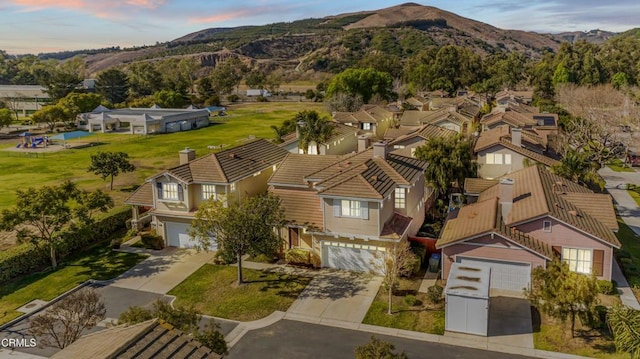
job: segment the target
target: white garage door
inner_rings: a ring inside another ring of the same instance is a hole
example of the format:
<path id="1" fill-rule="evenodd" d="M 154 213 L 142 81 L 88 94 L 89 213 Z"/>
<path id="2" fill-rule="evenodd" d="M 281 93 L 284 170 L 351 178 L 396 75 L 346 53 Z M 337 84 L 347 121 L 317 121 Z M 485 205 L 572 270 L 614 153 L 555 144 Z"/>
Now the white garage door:
<path id="1" fill-rule="evenodd" d="M 167 241 L 169 246 L 173 246 L 181 248 L 193 248 L 200 244 L 196 241 L 192 240 L 189 234 L 190 228 L 189 224 L 174 222 L 165 222 L 164 224 L 166 229 L 167 237 Z M 216 250 L 216 245 L 215 241 L 211 241 L 213 248 L 210 248 L 210 250 Z"/>
<path id="2" fill-rule="evenodd" d="M 531 274 L 531 266 L 529 263 L 515 262 L 509 262 L 487 259 L 457 257 L 455 261 L 472 266 L 489 266 L 491 269 L 491 288 L 512 291 L 522 292 L 524 288 L 528 288 L 530 284 Z"/>
<path id="3" fill-rule="evenodd" d="M 373 246 L 346 243 L 336 242 L 323 242 L 323 266 L 334 268 L 362 272 L 378 272 L 383 259 L 383 252 L 386 248 Z"/>

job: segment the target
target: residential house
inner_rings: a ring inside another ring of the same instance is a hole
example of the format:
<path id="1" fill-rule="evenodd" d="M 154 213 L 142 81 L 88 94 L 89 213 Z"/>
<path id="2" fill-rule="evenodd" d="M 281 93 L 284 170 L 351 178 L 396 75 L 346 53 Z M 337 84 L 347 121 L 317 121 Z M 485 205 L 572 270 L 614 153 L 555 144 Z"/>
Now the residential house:
<path id="1" fill-rule="evenodd" d="M 411 132 L 397 137 L 388 143 L 393 153 L 400 154 L 409 157 L 414 157 L 415 149 L 425 144 L 429 139 L 442 137 L 449 138 L 454 138 L 457 134 L 455 131 L 434 125 L 427 124 Z M 386 132 L 390 135 L 391 129 Z"/>
<path id="2" fill-rule="evenodd" d="M 572 271 L 589 275 L 593 273 L 600 279 L 611 280 L 614 249 L 619 249 L 621 245 L 614 233 L 618 228 L 611 196 L 604 194 L 597 194 L 582 186 L 554 174 L 541 166 L 533 166 L 512 173 L 500 179 L 498 183 L 482 191 L 477 202 L 463 207 L 451 213 L 436 244 L 437 248 L 442 249 L 443 278 L 447 278 L 452 263 L 461 263 L 473 266 L 491 266 L 491 288 L 505 293 L 522 294 L 522 289 L 530 286 L 532 268 L 543 267 L 556 258 L 566 261 Z"/>
<path id="3" fill-rule="evenodd" d="M 166 245 L 180 247 L 193 247 L 196 243 L 189 238 L 190 224 L 201 202 L 213 198 L 222 198 L 227 201 L 238 201 L 247 196 L 251 196 L 266 192 L 267 188 L 267 181 L 288 152 L 284 149 L 264 139 L 257 139 L 234 148 L 196 158 L 194 149 L 187 149 L 180 151 L 180 164 L 151 177 L 130 196 L 125 202 L 133 207 L 132 225 L 136 225 L 143 220 L 141 214 L 151 219 L 152 228 L 164 238 Z"/>
<path id="4" fill-rule="evenodd" d="M 321 267 L 328 267 L 359 271 L 375 270 L 387 248 L 416 234 L 424 219 L 425 181 L 424 174 L 427 164 L 423 161 L 390 153 L 385 142 L 376 142 L 371 149 L 352 155 L 334 156 L 312 156 L 300 154 L 288 154 L 269 181 L 269 191 L 281 197 L 288 223 L 282 234 L 289 247 L 308 249 Z"/>
<path id="5" fill-rule="evenodd" d="M 85 335 L 52 356 L 52 359 L 81 358 L 101 359 L 124 358 L 164 358 L 187 359 L 217 359 L 222 357 L 188 334 L 161 320 L 152 319 L 137 324 L 129 325 L 119 325 Z"/>
<path id="6" fill-rule="evenodd" d="M 316 144 L 315 142 L 311 142 L 308 146 L 307 151 L 308 154 L 317 155 L 324 155 L 345 154 L 355 152 L 358 148 L 358 138 L 359 130 L 355 127 L 350 126 L 338 123 L 332 123 L 334 130 L 333 135 L 329 140 L 324 143 Z M 284 142 L 278 145 L 292 153 L 303 153 L 304 151 L 299 148 L 299 143 L 298 132 L 295 132 L 283 137 Z"/>
<path id="7" fill-rule="evenodd" d="M 507 126 L 503 126 L 482 132 L 475 143 L 474 150 L 479 166 L 478 173 L 479 177 L 487 179 L 493 179 L 518 170 L 530 165 L 541 164 L 549 167 L 559 163 L 558 161 L 542 153 L 546 147 L 542 147 L 541 139 L 535 135 L 519 128 L 514 128 Z"/>
<path id="8" fill-rule="evenodd" d="M 403 102 L 405 108 L 406 107 L 419 111 L 430 111 L 430 107 L 431 99 L 420 96 L 415 96 L 413 97 L 406 98 Z"/>
<path id="9" fill-rule="evenodd" d="M 366 134 L 375 139 L 381 139 L 386 130 L 394 124 L 395 114 L 392 112 L 384 108 L 377 105 L 363 105 L 359 111 L 353 112 L 337 112 L 333 114 L 333 121 L 349 126 L 357 128 L 361 134 Z"/>
<path id="10" fill-rule="evenodd" d="M 460 113 L 457 106 L 453 105 L 452 106 L 433 111 L 424 111 L 408 110 L 404 112 L 400 120 L 400 127 L 419 127 L 425 124 L 429 124 L 445 128 L 463 134 L 469 133 L 474 119 L 473 117 Z"/>
<path id="11" fill-rule="evenodd" d="M 505 90 L 497 93 L 495 97 L 496 103 L 500 106 L 504 106 L 510 103 L 514 103 L 526 105 L 531 105 L 533 98 L 533 91 L 521 91 Z"/>

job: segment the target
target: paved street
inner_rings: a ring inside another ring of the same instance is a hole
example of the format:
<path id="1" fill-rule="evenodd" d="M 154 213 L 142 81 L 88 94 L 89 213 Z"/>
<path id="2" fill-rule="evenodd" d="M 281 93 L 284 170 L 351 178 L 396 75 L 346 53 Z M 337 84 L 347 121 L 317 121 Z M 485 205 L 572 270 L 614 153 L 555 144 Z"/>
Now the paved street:
<path id="1" fill-rule="evenodd" d="M 626 189 L 626 183 L 640 185 L 640 172 L 615 172 L 608 167 L 604 167 L 598 172 L 606 182 L 606 189 L 613 197 L 620 216 L 624 221 L 634 232 L 640 236 L 640 209 L 635 201 L 629 194 Z"/>
<path id="2" fill-rule="evenodd" d="M 250 331 L 230 351 L 228 358 L 248 359 L 285 358 L 325 358 L 338 359 L 343 358 L 354 359 L 354 348 L 369 341 L 372 334 L 365 332 L 338 328 L 287 320 L 281 320 L 275 324 L 261 329 Z M 454 346 L 375 334 L 377 338 L 394 343 L 398 352 L 404 350 L 410 359 L 425 358 L 472 358 L 476 359 L 493 358 L 526 358 L 522 356 Z"/>

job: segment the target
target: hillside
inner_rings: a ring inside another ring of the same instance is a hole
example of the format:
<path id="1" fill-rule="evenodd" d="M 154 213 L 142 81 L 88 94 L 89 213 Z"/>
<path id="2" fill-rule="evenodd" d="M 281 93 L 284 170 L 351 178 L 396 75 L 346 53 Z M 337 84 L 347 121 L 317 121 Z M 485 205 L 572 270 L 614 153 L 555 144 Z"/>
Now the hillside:
<path id="1" fill-rule="evenodd" d="M 582 31 L 569 32 L 565 32 L 552 35 L 552 36 L 563 41 L 574 43 L 582 40 L 586 41 L 590 43 L 601 44 L 605 42 L 615 36 L 619 34 L 616 33 L 597 29 L 586 32 Z"/>
<path id="2" fill-rule="evenodd" d="M 504 30 L 433 7 L 409 3 L 379 10 L 343 14 L 321 18 L 315 18 L 258 26 L 245 26 L 233 28 L 213 28 L 195 32 L 165 43 L 139 50 L 102 53 L 86 56 L 89 72 L 95 73 L 112 66 L 122 65 L 133 61 L 150 60 L 176 56 L 192 56 L 201 59 L 203 65 L 211 66 L 219 51 L 230 51 L 250 62 L 270 67 L 280 67 L 286 70 L 307 70 L 337 72 L 349 66 L 366 54 L 373 52 L 384 53 L 405 58 L 427 46 L 457 45 L 466 47 L 482 55 L 498 52 L 520 51 L 531 57 L 539 57 L 544 51 L 557 49 L 562 40 L 554 36 L 515 30 Z"/>

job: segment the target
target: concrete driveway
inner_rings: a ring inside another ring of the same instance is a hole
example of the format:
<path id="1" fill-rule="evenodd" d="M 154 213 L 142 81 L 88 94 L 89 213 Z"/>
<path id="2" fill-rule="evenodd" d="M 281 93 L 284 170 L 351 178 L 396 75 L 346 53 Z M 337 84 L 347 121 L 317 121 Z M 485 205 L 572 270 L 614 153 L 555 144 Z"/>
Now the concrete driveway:
<path id="1" fill-rule="evenodd" d="M 197 252 L 193 250 L 189 250 L 168 248 L 161 251 L 145 252 L 150 254 L 149 258 L 140 263 L 113 281 L 110 285 L 114 287 L 124 288 L 160 294 L 165 294 L 189 276 L 206 263 L 211 262 L 213 258 L 214 252 Z"/>
<path id="2" fill-rule="evenodd" d="M 304 317 L 309 320 L 320 322 L 334 320 L 338 320 L 355 323 L 361 323 L 378 291 L 382 282 L 382 278 L 367 274 L 333 270 L 326 270 L 315 277 L 292 305 L 287 312 L 287 316 L 291 318 Z"/>

